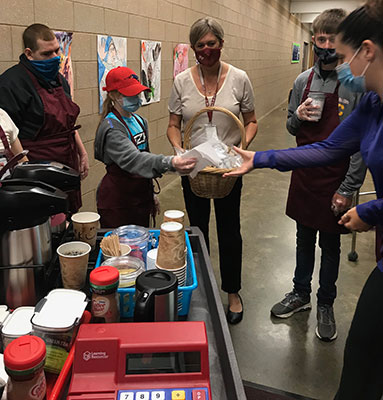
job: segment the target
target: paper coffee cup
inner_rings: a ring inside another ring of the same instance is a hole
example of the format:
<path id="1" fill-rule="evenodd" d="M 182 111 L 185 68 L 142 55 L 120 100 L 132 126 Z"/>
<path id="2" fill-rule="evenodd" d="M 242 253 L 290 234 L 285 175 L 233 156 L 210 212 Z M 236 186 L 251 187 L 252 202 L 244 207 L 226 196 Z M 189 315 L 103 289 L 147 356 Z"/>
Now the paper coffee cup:
<path id="1" fill-rule="evenodd" d="M 93 250 L 95 248 L 97 236 L 97 231 L 99 228 L 99 224 L 100 214 L 93 212 L 80 212 L 72 215 L 71 219 L 73 223 L 73 227 L 74 235 L 75 239 L 81 241 L 88 243 Z"/>
<path id="2" fill-rule="evenodd" d="M 312 118 L 316 120 L 314 121 L 318 121 L 321 119 L 322 113 L 324 106 L 326 94 L 322 92 L 309 92 L 308 97 L 312 99 L 312 101 L 311 105 L 319 107 L 316 111 L 316 115 L 313 115 Z"/>
<path id="3" fill-rule="evenodd" d="M 148 251 L 147 256 L 146 270 L 156 269 L 156 262 L 158 249 L 156 248 Z"/>
<path id="4" fill-rule="evenodd" d="M 184 217 L 185 215 L 183 211 L 177 210 L 166 210 L 164 213 L 164 215 L 163 222 L 167 222 L 172 221 L 181 223 L 184 227 Z"/>
<path id="5" fill-rule="evenodd" d="M 178 222 L 165 222 L 161 225 L 158 249 L 156 262 L 159 267 L 170 270 L 181 268 L 185 265 L 186 259 L 185 246 L 185 235 L 182 224 Z"/>
<path id="6" fill-rule="evenodd" d="M 65 288 L 78 290 L 82 289 L 85 285 L 86 280 L 89 255 L 92 247 L 87 243 L 74 241 L 72 242 L 64 243 L 57 248 L 57 252 L 59 256 L 61 274 L 63 286 Z"/>

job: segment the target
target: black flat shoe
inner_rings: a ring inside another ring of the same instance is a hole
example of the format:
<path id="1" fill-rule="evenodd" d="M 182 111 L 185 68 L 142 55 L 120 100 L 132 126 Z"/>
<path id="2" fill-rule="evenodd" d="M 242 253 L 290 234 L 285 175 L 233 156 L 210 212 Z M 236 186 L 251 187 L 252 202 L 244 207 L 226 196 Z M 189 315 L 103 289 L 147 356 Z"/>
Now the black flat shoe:
<path id="1" fill-rule="evenodd" d="M 242 311 L 240 312 L 234 312 L 230 310 L 230 305 L 228 308 L 227 315 L 226 313 L 227 321 L 228 323 L 232 325 L 238 324 L 238 323 L 242 321 L 243 317 L 243 302 L 241 296 L 238 294 L 242 307 Z"/>

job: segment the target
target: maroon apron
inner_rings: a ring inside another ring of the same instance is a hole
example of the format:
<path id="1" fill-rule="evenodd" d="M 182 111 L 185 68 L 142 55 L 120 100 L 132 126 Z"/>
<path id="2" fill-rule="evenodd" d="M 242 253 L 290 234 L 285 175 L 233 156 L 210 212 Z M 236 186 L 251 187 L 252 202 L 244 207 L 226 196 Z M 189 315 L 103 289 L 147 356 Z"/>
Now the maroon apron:
<path id="1" fill-rule="evenodd" d="M 331 166 L 308 168 L 295 169 L 292 173 L 286 209 L 286 214 L 299 223 L 305 226 L 325 232 L 332 233 L 346 233 L 350 231 L 338 224 L 339 217 L 336 217 L 331 210 L 331 201 L 334 194 L 339 187 L 345 176 L 349 166 L 349 157 Z M 303 122 L 296 136 L 297 145 L 302 146 L 326 139 L 339 124 L 338 105 L 338 94 L 339 82 L 334 93 L 326 93 L 325 102 L 321 119 L 317 122 Z M 302 99 L 302 103 L 307 99 L 314 74 L 314 70 L 311 71 Z"/>
<path id="2" fill-rule="evenodd" d="M 79 158 L 75 138 L 75 131 L 80 126 L 75 126 L 76 120 L 81 110 L 65 93 L 62 85 L 58 87 L 47 89 L 43 88 L 38 82 L 36 78 L 30 71 L 26 70 L 30 77 L 36 90 L 42 101 L 44 110 L 44 122 L 34 139 L 20 139 L 24 149 L 29 150 L 28 157 L 30 161 L 39 161 L 39 160 L 59 162 L 79 171 Z M 81 190 L 68 192 L 69 210 L 76 213 L 81 206 Z M 62 80 L 60 74 L 58 79 Z"/>
<path id="3" fill-rule="evenodd" d="M 97 208 L 100 215 L 100 223 L 102 228 L 115 228 L 124 225 L 132 224 L 147 227 L 149 227 L 150 217 L 154 210 L 153 189 L 152 179 L 139 176 L 124 171 L 115 164 L 112 164 L 106 167 L 107 173 L 103 178 L 97 191 Z M 113 110 L 120 121 L 126 127 L 132 141 L 137 146 L 134 138 L 124 120 Z M 137 117 L 133 115 L 146 133 L 146 130 Z"/>

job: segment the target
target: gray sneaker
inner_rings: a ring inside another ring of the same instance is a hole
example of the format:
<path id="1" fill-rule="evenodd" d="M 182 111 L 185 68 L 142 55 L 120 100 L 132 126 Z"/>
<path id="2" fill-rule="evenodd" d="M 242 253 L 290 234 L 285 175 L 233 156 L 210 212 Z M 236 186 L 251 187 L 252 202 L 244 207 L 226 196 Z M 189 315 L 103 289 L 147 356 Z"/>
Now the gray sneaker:
<path id="1" fill-rule="evenodd" d="M 336 325 L 334 315 L 333 306 L 324 304 L 317 306 L 317 321 L 316 334 L 319 339 L 328 342 L 336 339 L 337 337 Z"/>
<path id="2" fill-rule="evenodd" d="M 271 310 L 271 314 L 277 317 L 282 318 L 287 318 L 297 312 L 311 309 L 310 296 L 308 295 L 301 295 L 295 291 L 286 294 L 284 299 L 278 303 L 273 306 Z"/>

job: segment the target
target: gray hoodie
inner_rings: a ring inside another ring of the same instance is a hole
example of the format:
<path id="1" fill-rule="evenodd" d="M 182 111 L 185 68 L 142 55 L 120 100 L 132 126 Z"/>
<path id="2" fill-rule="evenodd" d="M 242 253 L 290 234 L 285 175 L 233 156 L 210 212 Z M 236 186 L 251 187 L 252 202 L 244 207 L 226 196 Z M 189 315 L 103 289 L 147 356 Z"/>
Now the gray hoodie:
<path id="1" fill-rule="evenodd" d="M 96 134 L 94 145 L 94 155 L 97 160 L 101 161 L 108 166 L 114 163 L 123 170 L 132 174 L 136 174 L 146 178 L 154 178 L 159 177 L 165 172 L 175 170 L 171 163 L 173 156 L 168 156 L 153 154 L 145 151 L 141 152 L 131 141 L 123 124 L 115 119 L 105 118 L 98 128 Z M 148 125 L 147 120 L 143 119 L 146 132 L 148 132 Z"/>
<path id="2" fill-rule="evenodd" d="M 317 62 L 313 67 L 300 74 L 297 78 L 294 84 L 288 108 L 288 117 L 286 126 L 290 134 L 295 136 L 303 122 L 298 117 L 296 111 L 300 104 L 307 84 L 310 73 L 314 68 L 314 75 L 311 86 L 311 90 L 332 93 L 335 91 L 338 82 L 337 78 L 337 74 L 335 70 L 324 80 L 320 73 L 320 68 Z M 356 152 L 350 159 L 350 165 L 347 173 L 337 192 L 346 197 L 351 197 L 363 184 L 365 177 L 367 168 L 363 161 L 360 152 Z M 361 96 L 352 93 L 342 85 L 339 86 L 339 102 L 340 120 L 343 121 L 355 108 L 360 100 Z"/>

